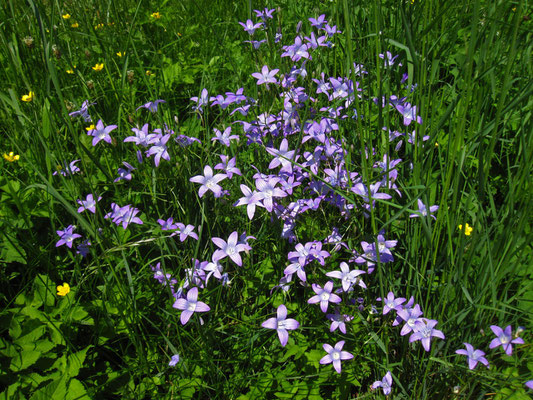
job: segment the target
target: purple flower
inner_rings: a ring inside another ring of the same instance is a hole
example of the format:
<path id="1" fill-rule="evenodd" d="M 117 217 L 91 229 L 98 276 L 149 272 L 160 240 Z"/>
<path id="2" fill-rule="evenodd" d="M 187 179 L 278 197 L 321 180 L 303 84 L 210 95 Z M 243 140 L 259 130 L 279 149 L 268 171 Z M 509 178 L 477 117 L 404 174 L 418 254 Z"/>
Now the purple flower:
<path id="1" fill-rule="evenodd" d="M 163 136 L 159 135 L 159 138 L 151 141 L 152 145 L 148 151 L 145 152 L 147 156 L 155 155 L 154 161 L 156 167 L 159 167 L 160 159 L 162 158 L 168 161 L 170 160 L 170 158 L 166 144 L 170 138 L 171 134 L 167 134 Z"/>
<path id="2" fill-rule="evenodd" d="M 187 299 L 180 298 L 175 301 L 172 307 L 183 311 L 182 312 L 180 318 L 182 325 L 185 325 L 189 320 L 192 315 L 196 312 L 205 312 L 210 311 L 210 307 L 206 304 L 198 300 L 198 288 L 193 286 L 187 293 Z"/>
<path id="3" fill-rule="evenodd" d="M 354 185 L 351 189 L 351 191 L 358 195 L 362 196 L 366 203 L 369 203 L 369 198 L 374 199 L 390 199 L 391 197 L 390 195 L 382 193 L 377 193 L 381 185 L 381 181 L 374 184 L 370 185 L 370 192 L 367 186 L 360 182 Z"/>
<path id="4" fill-rule="evenodd" d="M 422 216 L 428 216 L 428 215 L 436 220 L 436 217 L 431 213 L 433 213 L 439 209 L 439 206 L 436 205 L 430 206 L 429 210 L 429 214 L 427 208 L 423 202 L 419 199 L 417 201 L 418 206 L 418 210 L 416 213 L 410 214 L 410 218 L 414 218 Z"/>
<path id="5" fill-rule="evenodd" d="M 240 136 L 236 135 L 231 135 L 231 127 L 227 127 L 222 134 L 219 130 L 215 128 L 214 130 L 216 137 L 211 139 L 212 141 L 216 141 L 217 140 L 223 144 L 228 147 L 230 147 L 230 140 L 234 139 L 238 141 Z"/>
<path id="6" fill-rule="evenodd" d="M 128 180 L 128 181 L 132 179 L 132 177 L 131 172 L 136 169 L 128 163 L 127 162 L 123 162 L 123 164 L 126 168 L 119 167 L 117 172 L 119 176 L 114 180 L 114 182 L 118 182 L 122 180 Z"/>
<path id="7" fill-rule="evenodd" d="M 245 197 L 241 197 L 234 205 L 235 206 L 247 205 L 247 214 L 250 220 L 252 220 L 254 215 L 256 206 L 263 206 L 261 201 L 264 197 L 264 195 L 255 191 L 252 191 L 250 188 L 243 184 L 240 185 L 241 190 Z"/>
<path id="8" fill-rule="evenodd" d="M 489 348 L 492 349 L 496 347 L 501 346 L 507 355 L 512 355 L 512 344 L 523 344 L 524 342 L 522 338 L 518 337 L 514 339 L 512 337 L 512 329 L 510 324 L 504 330 L 498 326 L 492 325 L 490 328 L 497 337 L 490 342 Z"/>
<path id="9" fill-rule="evenodd" d="M 263 25 L 263 23 L 261 22 L 255 24 L 249 19 L 245 22 L 247 23 L 239 22 L 239 23 L 249 35 L 253 35 L 254 34 L 256 29 L 261 28 Z"/>
<path id="10" fill-rule="evenodd" d="M 104 216 L 105 219 L 111 218 L 113 222 L 117 225 L 123 224 L 122 225 L 125 230 L 130 223 L 143 224 L 143 222 L 140 218 L 136 216 L 140 211 L 136 208 L 132 207 L 131 205 L 127 205 L 123 207 L 118 206 L 116 203 L 111 203 L 112 211 Z"/>
<path id="11" fill-rule="evenodd" d="M 288 334 L 288 330 L 296 330 L 299 326 L 299 322 L 292 318 L 287 319 L 287 310 L 285 305 L 281 304 L 277 309 L 277 317 L 270 318 L 261 324 L 262 328 L 273 329 L 277 331 L 280 342 L 283 347 L 287 344 L 289 336 Z"/>
<path id="12" fill-rule="evenodd" d="M 367 272 L 360 270 L 354 270 L 350 271 L 348 264 L 345 262 L 340 262 L 340 271 L 334 271 L 326 273 L 326 276 L 341 279 L 342 284 L 342 288 L 344 292 L 348 292 L 352 288 L 354 284 L 357 284 L 366 290 L 366 285 L 358 276 Z"/>
<path id="13" fill-rule="evenodd" d="M 262 201 L 264 207 L 271 213 L 273 209 L 273 199 L 277 197 L 286 197 L 287 193 L 281 189 L 274 187 L 282 180 L 278 177 L 273 177 L 266 180 L 266 181 L 260 178 L 256 180 L 256 188 L 263 198 Z"/>
<path id="14" fill-rule="evenodd" d="M 280 57 L 286 57 L 286 56 L 290 57 L 292 61 L 297 62 L 302 58 L 311 59 L 308 50 L 308 45 L 303 43 L 302 44 L 302 39 L 298 36 L 295 40 L 295 44 L 288 46 L 282 46 L 285 51 Z"/>
<path id="15" fill-rule="evenodd" d="M 397 311 L 397 316 L 401 319 L 397 322 L 393 323 L 393 325 L 399 324 L 402 319 L 405 323 L 401 330 L 400 335 L 403 336 L 415 330 L 416 320 L 424 314 L 417 303 L 414 307 L 405 307 Z"/>
<path id="16" fill-rule="evenodd" d="M 404 119 L 403 118 L 403 123 L 406 127 L 407 126 L 413 121 L 417 122 L 418 124 L 422 124 L 422 119 L 421 117 L 416 115 L 416 106 L 410 106 L 412 105 L 409 103 L 402 104 L 398 104 L 397 103 L 396 108 L 402 115 Z"/>
<path id="17" fill-rule="evenodd" d="M 489 363 L 485 357 L 484 358 L 485 353 L 480 350 L 474 350 L 473 346 L 468 343 L 464 343 L 466 350 L 462 349 L 456 350 L 456 353 L 462 355 L 466 355 L 468 358 L 469 369 L 472 370 L 476 367 L 477 363 L 480 362 L 489 368 Z"/>
<path id="18" fill-rule="evenodd" d="M 266 39 L 262 39 L 264 40 L 250 40 L 244 41 L 244 43 L 248 43 L 252 44 L 252 45 L 256 50 L 260 48 L 260 46 L 264 43 L 266 43 Z"/>
<path id="19" fill-rule="evenodd" d="M 176 366 L 180 359 L 180 358 L 179 354 L 176 354 L 172 356 L 170 361 L 168 365 L 171 367 L 172 367 Z"/>
<path id="20" fill-rule="evenodd" d="M 342 350 L 343 344 L 344 346 L 345 341 L 340 341 L 333 347 L 328 344 L 323 344 L 323 348 L 328 354 L 320 359 L 320 364 L 327 364 L 332 363 L 335 370 L 340 374 L 341 372 L 341 360 L 348 360 L 354 357 L 351 353 Z"/>
<path id="21" fill-rule="evenodd" d="M 419 318 L 415 323 L 415 329 L 414 333 L 410 336 L 409 341 L 411 343 L 418 340 L 421 340 L 423 346 L 426 351 L 430 351 L 430 345 L 431 337 L 437 337 L 443 339 L 445 339 L 443 332 L 439 330 L 433 329 L 439 321 L 426 319 L 424 318 Z"/>
<path id="22" fill-rule="evenodd" d="M 292 165 L 291 161 L 294 157 L 295 150 L 288 150 L 288 143 L 287 139 L 283 139 L 278 150 L 274 148 L 267 147 L 266 150 L 270 155 L 276 156 L 271 161 L 268 168 L 271 169 L 278 167 L 280 164 L 282 167 L 279 172 L 286 172 L 290 174 L 292 173 Z"/>
<path id="23" fill-rule="evenodd" d="M 96 203 L 100 201 L 102 198 L 100 195 L 96 201 L 95 201 L 93 196 L 94 195 L 91 194 L 87 195 L 86 200 L 80 200 L 78 199 L 77 201 L 80 206 L 77 211 L 79 213 L 84 212 L 82 211 L 88 210 L 92 212 L 93 214 L 95 213 L 95 209 Z"/>
<path id="24" fill-rule="evenodd" d="M 394 294 L 393 292 L 389 292 L 386 299 L 384 300 L 383 315 L 385 315 L 392 310 L 394 310 L 398 311 L 402 309 L 401 304 L 405 302 L 407 300 L 404 298 L 395 298 Z M 381 301 L 381 297 L 376 300 Z"/>
<path id="25" fill-rule="evenodd" d="M 161 226 L 161 230 L 164 231 L 170 230 L 174 230 L 178 229 L 178 226 L 177 225 L 173 223 L 173 218 L 171 217 L 166 220 L 166 221 L 162 219 L 158 219 L 157 221 Z"/>
<path id="26" fill-rule="evenodd" d="M 376 381 L 372 384 L 371 388 L 374 389 L 378 389 L 376 388 L 381 387 L 383 390 L 384 395 L 388 396 L 391 392 L 392 380 L 391 372 L 389 370 L 384 377 L 383 376 L 382 381 Z"/>
<path id="27" fill-rule="evenodd" d="M 74 117 L 81 116 L 85 121 L 86 122 L 92 122 L 91 116 L 88 113 L 88 107 L 95 104 L 96 103 L 91 103 L 90 104 L 88 100 L 85 100 L 82 104 L 82 105 L 80 110 L 69 113 L 69 116 Z"/>
<path id="28" fill-rule="evenodd" d="M 176 227 L 177 225 L 178 232 L 180 236 L 180 241 L 183 242 L 189 237 L 193 238 L 198 241 L 198 235 L 194 232 L 192 231 L 196 228 L 194 226 L 190 224 L 186 226 L 182 223 L 177 223 Z"/>
<path id="29" fill-rule="evenodd" d="M 345 322 L 348 322 L 354 319 L 354 317 L 349 315 L 344 314 L 340 314 L 339 308 L 336 308 L 334 314 L 328 314 L 327 313 L 326 318 L 332 321 L 330 327 L 330 332 L 333 332 L 338 328 L 342 333 L 346 334 L 346 327 Z"/>
<path id="30" fill-rule="evenodd" d="M 82 257 L 86 257 L 89 253 L 89 246 L 91 246 L 91 242 L 87 239 L 86 239 L 82 241 L 82 243 L 77 246 L 77 250 L 76 253 L 81 255 Z"/>
<path id="31" fill-rule="evenodd" d="M 341 299 L 337 294 L 332 293 L 333 287 L 333 281 L 328 281 L 324 286 L 324 288 L 317 284 L 312 284 L 312 287 L 316 295 L 310 298 L 308 301 L 309 304 L 313 304 L 320 303 L 320 307 L 322 312 L 326 313 L 328 308 L 329 302 L 336 303 L 340 303 Z"/>
<path id="32" fill-rule="evenodd" d="M 190 178 L 190 182 L 198 183 L 202 185 L 199 189 L 199 195 L 200 199 L 208 190 L 211 190 L 217 198 L 222 196 L 222 187 L 217 183 L 227 178 L 227 174 L 217 174 L 213 176 L 213 169 L 209 166 L 204 166 L 204 175 L 198 175 Z"/>
<path id="33" fill-rule="evenodd" d="M 238 233 L 235 231 L 230 234 L 227 242 L 220 238 L 214 237 L 211 239 L 213 242 L 219 249 L 215 251 L 212 258 L 214 262 L 216 262 L 228 256 L 239 266 L 242 266 L 242 261 L 241 257 L 239 253 L 245 251 L 250 247 L 243 243 L 238 243 Z"/>
<path id="34" fill-rule="evenodd" d="M 204 88 L 201 92 L 200 96 L 198 97 L 191 97 L 190 100 L 195 102 L 198 104 L 195 106 L 193 106 L 193 110 L 198 110 L 201 114 L 203 111 L 202 106 L 204 105 L 208 105 L 209 103 L 209 97 L 207 89 Z"/>
<path id="35" fill-rule="evenodd" d="M 312 27 L 316 27 L 318 29 L 323 29 L 324 25 L 328 22 L 325 19 L 325 14 L 321 14 L 317 19 L 313 18 L 308 18 L 308 19 L 310 22 Z"/>
<path id="36" fill-rule="evenodd" d="M 112 143 L 112 139 L 109 134 L 112 131 L 117 128 L 117 125 L 111 125 L 104 127 L 102 120 L 99 120 L 95 128 L 88 131 L 87 134 L 94 137 L 92 143 L 93 146 L 96 146 L 97 143 L 102 140 L 106 141 L 108 143 Z"/>
<path id="37" fill-rule="evenodd" d="M 256 72 L 251 74 L 254 78 L 258 79 L 257 85 L 265 84 L 272 83 L 277 84 L 278 82 L 274 76 L 279 72 L 279 69 L 274 69 L 269 71 L 268 65 L 267 67 L 266 65 L 262 67 L 261 73 Z"/>
<path id="38" fill-rule="evenodd" d="M 386 54 L 387 55 L 382 54 L 378 54 L 381 59 L 384 59 L 384 65 L 386 68 L 395 65 L 395 60 L 397 59 L 398 55 L 397 55 L 393 57 L 391 53 L 391 52 L 387 51 Z M 400 64 L 399 62 L 398 66 L 402 66 L 401 62 Z"/>
<path id="39" fill-rule="evenodd" d="M 222 162 L 218 164 L 215 165 L 214 169 L 218 170 L 222 170 L 227 176 L 230 180 L 232 178 L 234 174 L 241 176 L 242 176 L 240 169 L 236 167 L 236 158 L 234 157 L 230 159 L 229 158 L 228 156 L 224 155 L 219 155 L 220 158 Z"/>
<path id="40" fill-rule="evenodd" d="M 267 18 L 272 19 L 273 17 L 273 12 L 276 10 L 274 9 L 263 8 L 265 9 L 263 11 L 259 10 L 252 10 L 256 13 L 256 17 L 258 17 L 262 19 L 264 21 L 266 21 Z"/>
<path id="41" fill-rule="evenodd" d="M 53 172 L 53 175 L 57 175 L 60 174 L 63 176 L 67 176 L 75 173 L 80 172 L 80 170 L 75 164 L 81 160 L 78 159 L 73 161 L 68 164 L 65 162 L 63 163 L 63 167 L 58 167 L 58 171 Z"/>
<path id="42" fill-rule="evenodd" d="M 72 243 L 74 239 L 82 237 L 81 236 L 81 235 L 73 233 L 74 229 L 76 229 L 76 227 L 72 225 L 68 225 L 63 231 L 59 230 L 55 232 L 60 236 L 60 240 L 56 243 L 56 247 L 66 244 L 68 248 L 72 248 Z"/>
<path id="43" fill-rule="evenodd" d="M 533 380 L 528 380 L 530 381 L 525 382 L 525 386 L 532 390 L 533 390 Z"/>
<path id="44" fill-rule="evenodd" d="M 135 128 L 135 127 L 131 129 L 135 134 L 134 136 L 125 137 L 124 142 L 134 142 L 136 145 L 146 147 L 150 144 L 152 139 L 153 139 L 153 136 L 148 133 L 148 124 L 144 124 L 142 128 L 142 129 Z"/>
<path id="45" fill-rule="evenodd" d="M 160 103 L 166 103 L 166 101 L 161 99 L 158 99 L 152 102 L 150 101 L 142 105 L 135 110 L 137 111 L 141 108 L 145 108 L 152 112 L 153 113 L 157 112 L 159 102 Z"/>

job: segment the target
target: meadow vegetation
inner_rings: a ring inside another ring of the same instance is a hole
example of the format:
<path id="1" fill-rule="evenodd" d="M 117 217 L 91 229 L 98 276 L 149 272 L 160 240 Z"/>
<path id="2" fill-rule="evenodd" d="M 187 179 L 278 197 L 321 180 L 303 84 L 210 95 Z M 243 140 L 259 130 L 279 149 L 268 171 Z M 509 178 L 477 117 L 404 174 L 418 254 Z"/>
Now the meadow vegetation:
<path id="1" fill-rule="evenodd" d="M 0 9 L 0 276 L 0 399 L 382 399 L 529 399 L 533 392 L 532 124 L 533 94 L 531 3 L 524 0 L 419 1 L 281 0 L 110 1 L 5 0 Z"/>

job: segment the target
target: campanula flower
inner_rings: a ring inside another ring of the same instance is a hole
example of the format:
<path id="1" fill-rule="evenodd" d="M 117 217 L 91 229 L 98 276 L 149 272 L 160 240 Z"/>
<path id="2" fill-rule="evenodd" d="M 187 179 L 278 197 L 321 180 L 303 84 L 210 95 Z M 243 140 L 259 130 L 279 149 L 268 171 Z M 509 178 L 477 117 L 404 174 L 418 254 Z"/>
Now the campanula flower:
<path id="1" fill-rule="evenodd" d="M 431 213 L 433 213 L 439 209 L 439 206 L 435 205 L 429 207 L 429 211 L 426 205 L 421 201 L 423 200 L 418 199 L 417 202 L 418 206 L 418 210 L 416 213 L 410 214 L 410 218 L 414 218 L 422 216 L 429 216 L 435 219 L 436 221 L 436 217 Z"/>
<path id="2" fill-rule="evenodd" d="M 376 381 L 372 384 L 371 388 L 374 389 L 378 389 L 376 388 L 381 387 L 383 390 L 384 395 L 388 396 L 391 392 L 392 380 L 392 376 L 390 371 L 388 371 L 384 377 L 383 376 L 382 381 Z"/>
<path id="3" fill-rule="evenodd" d="M 213 261 L 216 262 L 229 256 L 238 266 L 242 266 L 242 259 L 239 253 L 248 250 L 249 246 L 243 243 L 238 243 L 238 233 L 235 231 L 230 234 L 227 242 L 222 239 L 214 236 L 211 240 L 219 249 L 215 251 L 212 257 Z"/>
<path id="4" fill-rule="evenodd" d="M 82 104 L 80 110 L 74 111 L 70 113 L 69 112 L 69 116 L 74 117 L 81 116 L 84 120 L 86 122 L 92 122 L 91 116 L 88 113 L 88 107 L 95 104 L 96 103 L 91 103 L 90 104 L 88 100 L 85 100 Z"/>
<path id="5" fill-rule="evenodd" d="M 279 71 L 279 69 L 273 69 L 269 71 L 269 70 L 268 66 L 264 65 L 262 68 L 261 73 L 256 72 L 251 74 L 254 78 L 258 79 L 257 84 L 257 85 L 266 84 L 271 83 L 277 84 L 278 82 L 275 77 L 275 76 Z"/>
<path id="6" fill-rule="evenodd" d="M 166 103 L 166 101 L 161 99 L 158 99 L 154 101 L 150 101 L 138 107 L 136 110 L 137 111 L 142 108 L 144 108 L 148 110 L 153 113 L 157 112 L 159 103 Z"/>
<path id="7" fill-rule="evenodd" d="M 94 147 L 99 141 L 103 140 L 108 143 L 112 143 L 112 139 L 109 133 L 118 127 L 115 125 L 110 125 L 105 127 L 102 121 L 103 120 L 99 120 L 94 128 L 88 131 L 87 134 L 94 137 L 92 143 Z"/>
<path id="8" fill-rule="evenodd" d="M 326 313 L 328 308 L 329 302 L 336 303 L 340 303 L 341 299 L 337 294 L 332 293 L 333 287 L 333 281 L 328 281 L 324 286 L 324 288 L 317 284 L 312 284 L 313 291 L 317 294 L 308 300 L 308 304 L 313 304 L 320 303 L 320 307 L 322 312 Z"/>
<path id="9" fill-rule="evenodd" d="M 490 328 L 497 337 L 490 342 L 489 348 L 492 349 L 496 347 L 501 346 L 507 355 L 512 355 L 512 344 L 524 344 L 523 338 L 517 337 L 513 340 L 512 333 L 512 329 L 510 324 L 504 329 L 503 329 L 493 324 Z"/>
<path id="10" fill-rule="evenodd" d="M 180 359 L 180 358 L 179 354 L 176 354 L 171 357 L 171 359 L 168 364 L 171 368 L 172 367 L 176 366 Z"/>
<path id="11" fill-rule="evenodd" d="M 84 212 L 82 211 L 88 210 L 94 214 L 95 212 L 95 207 L 97 202 L 99 202 L 102 198 L 100 195 L 97 200 L 94 199 L 93 194 L 89 194 L 88 196 L 87 194 L 86 200 L 79 200 L 78 198 L 77 202 L 80 206 L 77 211 L 79 213 Z"/>
<path id="12" fill-rule="evenodd" d="M 348 360 L 354 358 L 352 354 L 346 351 L 342 351 L 345 341 L 338 341 L 334 347 L 328 344 L 323 344 L 323 348 L 328 354 L 320 359 L 320 364 L 326 364 L 333 363 L 333 366 L 337 373 L 341 374 L 341 360 Z"/>
<path id="13" fill-rule="evenodd" d="M 283 347 L 287 344 L 289 336 L 288 330 L 294 330 L 299 328 L 299 322 L 294 319 L 290 318 L 287 319 L 287 309 L 285 305 L 281 304 L 277 309 L 277 317 L 270 318 L 261 324 L 262 328 L 272 329 L 276 329 L 280 342 Z"/>
<path id="14" fill-rule="evenodd" d="M 72 225 L 68 225 L 63 231 L 59 230 L 55 232 L 60 236 L 60 240 L 56 243 L 56 247 L 58 247 L 62 245 L 67 245 L 67 247 L 72 248 L 73 241 L 77 238 L 83 237 L 79 234 L 77 234 L 73 233 L 74 229 L 76 229 L 76 227 Z"/>
<path id="15" fill-rule="evenodd" d="M 466 349 L 459 349 L 454 352 L 461 355 L 466 355 L 468 359 L 469 369 L 472 370 L 476 367 L 477 363 L 480 362 L 489 368 L 489 363 L 485 357 L 484 358 L 485 353 L 480 350 L 474 350 L 474 347 L 468 343 L 464 343 Z"/>
<path id="16" fill-rule="evenodd" d="M 263 23 L 261 22 L 255 24 L 249 19 L 245 22 L 247 23 L 239 22 L 239 23 L 249 35 L 253 35 L 257 29 L 261 28 L 263 25 Z"/>
<path id="17" fill-rule="evenodd" d="M 63 166 L 58 166 L 58 170 L 53 173 L 53 175 L 57 175 L 60 174 L 64 176 L 66 176 L 82 171 L 75 164 L 80 161 L 79 159 L 73 161 L 68 164 L 64 161 Z"/>
<path id="18" fill-rule="evenodd" d="M 217 183 L 227 178 L 227 174 L 219 174 L 213 175 L 213 170 L 210 166 L 206 165 L 204 168 L 204 175 L 198 175 L 193 177 L 188 180 L 192 182 L 201 184 L 199 191 L 199 195 L 200 199 L 208 190 L 211 190 L 217 198 L 222 196 L 222 187 Z"/>
<path id="19" fill-rule="evenodd" d="M 198 288 L 193 286 L 187 293 L 187 299 L 181 298 L 177 299 L 172 307 L 183 311 L 182 312 L 180 318 L 181 325 L 185 325 L 188 321 L 195 312 L 206 312 L 210 311 L 210 307 L 206 304 L 198 300 Z"/>
<path id="20" fill-rule="evenodd" d="M 425 350 L 429 352 L 430 348 L 431 337 L 437 337 L 442 339 L 446 339 L 442 331 L 434 329 L 434 328 L 439 321 L 426 319 L 424 318 L 419 318 L 415 323 L 415 328 L 414 333 L 410 336 L 409 341 L 411 343 L 415 341 L 420 340 Z"/>

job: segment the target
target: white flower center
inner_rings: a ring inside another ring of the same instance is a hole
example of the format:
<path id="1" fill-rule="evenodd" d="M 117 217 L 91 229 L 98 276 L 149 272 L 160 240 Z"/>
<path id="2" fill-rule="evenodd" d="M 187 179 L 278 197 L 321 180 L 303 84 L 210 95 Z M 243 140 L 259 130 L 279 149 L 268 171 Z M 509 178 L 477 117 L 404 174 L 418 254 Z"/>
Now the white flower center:
<path id="1" fill-rule="evenodd" d="M 501 335 L 499 338 L 501 343 L 504 344 L 506 344 L 510 342 L 509 337 L 508 337 L 505 335 Z"/>
<path id="2" fill-rule="evenodd" d="M 340 358 L 340 353 L 339 351 L 335 351 L 331 353 L 331 356 L 333 360 L 339 360 Z"/>
<path id="3" fill-rule="evenodd" d="M 187 306 L 187 310 L 193 312 L 194 312 L 196 307 L 196 303 L 188 302 Z"/>
<path id="4" fill-rule="evenodd" d="M 323 292 L 320 296 L 323 302 L 324 301 L 328 301 L 330 297 L 330 294 L 326 292 Z"/>

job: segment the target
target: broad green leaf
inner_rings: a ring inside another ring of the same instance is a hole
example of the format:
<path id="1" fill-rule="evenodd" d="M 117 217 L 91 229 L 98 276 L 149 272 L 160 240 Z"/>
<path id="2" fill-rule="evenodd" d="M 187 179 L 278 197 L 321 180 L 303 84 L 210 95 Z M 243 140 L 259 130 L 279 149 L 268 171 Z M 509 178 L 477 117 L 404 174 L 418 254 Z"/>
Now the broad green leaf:
<path id="1" fill-rule="evenodd" d="M 10 370 L 17 372 L 25 369 L 34 364 L 38 360 L 41 355 L 41 352 L 37 350 L 28 350 L 24 351 L 20 351 L 12 358 L 10 366 Z"/>

